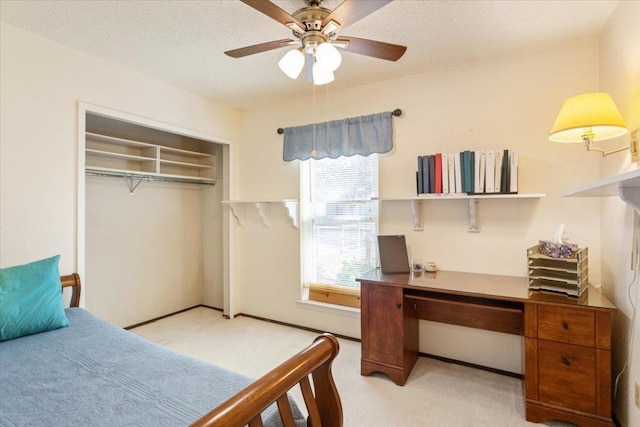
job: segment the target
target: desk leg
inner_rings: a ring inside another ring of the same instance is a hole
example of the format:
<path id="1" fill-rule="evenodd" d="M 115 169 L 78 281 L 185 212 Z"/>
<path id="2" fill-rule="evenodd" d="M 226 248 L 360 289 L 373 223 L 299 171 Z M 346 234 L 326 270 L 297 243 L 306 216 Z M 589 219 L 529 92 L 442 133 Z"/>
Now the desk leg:
<path id="1" fill-rule="evenodd" d="M 418 324 L 416 313 L 415 303 L 404 299 L 402 288 L 389 286 L 385 286 L 369 282 L 361 282 L 361 348 L 362 352 L 361 365 L 361 374 L 367 376 L 374 372 L 381 372 L 386 374 L 398 385 L 404 385 L 406 380 L 418 357 Z"/>
<path id="2" fill-rule="evenodd" d="M 418 323 L 416 302 L 408 299 L 404 298 L 403 329 L 403 365 L 406 379 L 413 368 L 418 358 L 419 348 L 419 330 Z"/>

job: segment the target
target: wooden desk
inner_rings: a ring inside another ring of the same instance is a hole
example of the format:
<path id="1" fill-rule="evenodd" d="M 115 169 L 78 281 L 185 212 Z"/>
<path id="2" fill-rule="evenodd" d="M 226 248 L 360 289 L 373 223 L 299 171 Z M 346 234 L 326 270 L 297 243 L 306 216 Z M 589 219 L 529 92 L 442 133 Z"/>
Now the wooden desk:
<path id="1" fill-rule="evenodd" d="M 613 426 L 611 407 L 611 316 L 616 310 L 615 306 L 591 286 L 580 299 L 528 290 L 526 277 L 517 277 L 442 271 L 435 273 L 385 275 L 376 270 L 357 280 L 361 283 L 361 374 L 366 376 L 374 372 L 386 373 L 397 385 L 404 385 L 418 357 L 418 319 L 428 320 L 524 336 L 524 354 L 526 417 L 528 421 L 537 422 L 553 419 L 565 420 L 581 426 Z"/>

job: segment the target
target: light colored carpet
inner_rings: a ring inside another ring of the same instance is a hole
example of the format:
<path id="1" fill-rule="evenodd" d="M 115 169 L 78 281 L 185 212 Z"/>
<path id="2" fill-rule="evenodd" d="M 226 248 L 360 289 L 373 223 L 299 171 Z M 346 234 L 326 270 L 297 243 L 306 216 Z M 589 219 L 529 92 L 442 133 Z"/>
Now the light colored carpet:
<path id="1" fill-rule="evenodd" d="M 345 427 L 389 427 L 420 426 L 447 427 L 468 426 L 497 427 L 536 426 L 525 420 L 523 385 L 522 380 L 480 370 L 420 357 L 404 387 L 397 386 L 387 377 L 381 374 L 365 377 L 360 375 L 360 342 L 340 339 L 340 352 L 333 366 L 334 378 L 342 400 Z M 224 319 L 219 311 L 200 307 L 133 329 L 134 333 L 177 352 L 218 365 L 254 378 L 258 378 L 312 342 L 317 333 L 241 316 L 232 320 Z M 304 407 L 300 392 L 296 389 L 291 393 L 300 405 Z M 568 424 L 554 422 L 555 427 Z"/>

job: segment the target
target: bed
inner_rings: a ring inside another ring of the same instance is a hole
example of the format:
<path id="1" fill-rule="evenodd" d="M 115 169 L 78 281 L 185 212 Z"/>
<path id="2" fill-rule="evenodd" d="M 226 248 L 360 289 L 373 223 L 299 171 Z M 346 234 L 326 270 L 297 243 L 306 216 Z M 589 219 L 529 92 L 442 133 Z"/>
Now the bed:
<path id="1" fill-rule="evenodd" d="M 64 310 L 69 326 L 19 337 L 0 342 L 0 426 L 151 426 L 281 426 L 342 427 L 342 409 L 339 395 L 332 377 L 331 365 L 339 350 L 337 339 L 329 334 L 320 335 L 307 347 L 255 381 L 222 368 L 174 353 L 104 321 L 79 308 L 81 282 L 77 274 L 60 277 L 61 286 L 72 290 L 70 306 Z M 299 383 L 308 415 L 303 414 L 286 392 Z"/>

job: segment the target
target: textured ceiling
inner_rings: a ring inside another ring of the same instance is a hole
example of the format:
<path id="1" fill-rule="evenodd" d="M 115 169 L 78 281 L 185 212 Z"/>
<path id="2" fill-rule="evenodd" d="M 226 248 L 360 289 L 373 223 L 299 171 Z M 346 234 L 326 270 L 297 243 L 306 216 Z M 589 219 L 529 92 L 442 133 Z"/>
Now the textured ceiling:
<path id="1" fill-rule="evenodd" d="M 269 41 L 291 37 L 291 30 L 237 0 L 179 1 L 108 1 L 17 1 L 1 0 L 0 19 L 10 24 L 145 74 L 234 108 L 241 109 L 311 95 L 313 86 L 302 75 L 295 81 L 288 78 L 276 66 L 288 48 L 284 48 L 236 59 L 224 55 L 224 51 Z M 479 1 L 437 1 L 395 0 L 362 20 L 337 32 L 341 35 L 373 39 L 408 46 L 407 53 L 396 63 L 344 52 L 342 64 L 328 90 L 336 90 L 397 77 L 520 53 L 598 36 L 619 1 L 529 1 L 525 0 Z M 302 0 L 275 1 L 278 6 L 290 13 L 305 5 Z M 333 10 L 342 0 L 326 0 L 322 5 Z"/>

